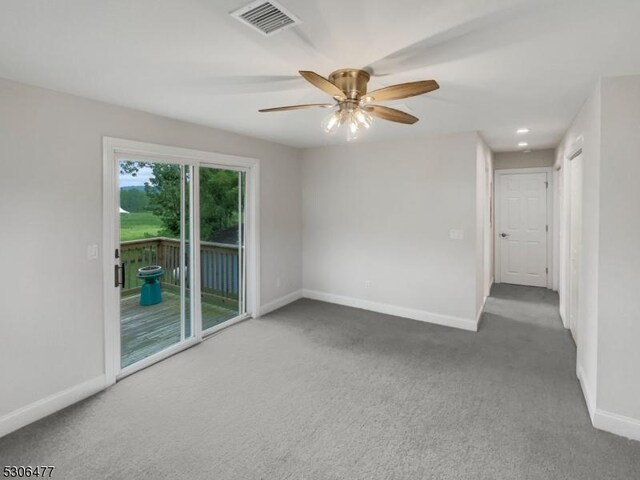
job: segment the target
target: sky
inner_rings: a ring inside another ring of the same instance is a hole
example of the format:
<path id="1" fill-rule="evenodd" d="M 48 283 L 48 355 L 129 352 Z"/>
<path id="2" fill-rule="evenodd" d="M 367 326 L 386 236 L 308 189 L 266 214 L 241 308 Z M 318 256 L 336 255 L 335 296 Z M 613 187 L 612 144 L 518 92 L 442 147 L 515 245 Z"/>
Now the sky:
<path id="1" fill-rule="evenodd" d="M 143 186 L 149 179 L 153 177 L 153 173 L 151 168 L 147 167 L 144 167 L 138 171 L 135 177 L 130 174 L 126 174 L 120 173 L 119 177 L 120 187 L 137 186 Z"/>

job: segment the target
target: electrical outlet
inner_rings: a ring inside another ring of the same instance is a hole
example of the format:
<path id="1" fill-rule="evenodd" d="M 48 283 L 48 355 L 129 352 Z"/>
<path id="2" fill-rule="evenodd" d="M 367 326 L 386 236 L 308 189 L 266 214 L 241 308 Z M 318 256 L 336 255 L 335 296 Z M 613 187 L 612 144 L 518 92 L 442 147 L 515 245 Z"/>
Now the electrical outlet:
<path id="1" fill-rule="evenodd" d="M 280 277 L 277 277 L 276 282 L 276 287 L 277 289 L 281 288 L 281 281 Z"/>
<path id="2" fill-rule="evenodd" d="M 366 280 L 364 283 L 365 290 L 366 289 L 372 288 L 371 287 L 371 282 L 370 280 Z"/>

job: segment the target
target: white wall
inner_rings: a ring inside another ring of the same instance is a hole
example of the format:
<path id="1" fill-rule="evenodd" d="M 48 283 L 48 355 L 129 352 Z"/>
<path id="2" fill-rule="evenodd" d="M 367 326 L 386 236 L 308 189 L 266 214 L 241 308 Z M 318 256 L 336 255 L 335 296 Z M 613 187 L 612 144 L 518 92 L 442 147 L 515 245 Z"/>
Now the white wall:
<path id="1" fill-rule="evenodd" d="M 640 76 L 624 77 L 602 79 L 602 165 L 600 177 L 600 201 L 598 326 L 598 378 L 597 409 L 638 420 L 637 438 L 640 439 L 640 190 L 639 186 L 640 176 Z"/>
<path id="2" fill-rule="evenodd" d="M 494 154 L 494 159 L 493 161 L 495 169 L 522 168 L 549 167 L 554 165 L 555 157 L 555 151 L 552 149 L 546 149 L 542 150 L 534 150 L 528 153 L 522 151 L 504 152 L 498 152 Z"/>
<path id="3" fill-rule="evenodd" d="M 640 76 L 603 78 L 587 101 L 557 150 L 557 163 L 561 165 L 565 199 L 570 197 L 568 187 L 571 183 L 571 162 L 565 159 L 576 139 L 583 137 L 582 169 L 583 173 L 581 233 L 582 239 L 577 357 L 577 367 L 594 426 L 640 440 L 640 313 L 640 256 L 638 239 L 640 235 L 640 190 L 636 182 L 640 175 L 640 135 Z M 564 227 L 561 240 L 562 256 L 561 271 L 567 270 L 569 240 Z M 567 272 L 560 279 L 562 304 L 568 301 Z M 571 223 L 566 202 L 560 219 L 565 226 Z"/>
<path id="4" fill-rule="evenodd" d="M 560 276 L 559 289 L 563 319 L 567 322 L 567 304 L 569 300 L 570 243 L 569 228 L 571 224 L 570 209 L 571 162 L 567 158 L 576 143 L 581 141 L 583 152 L 581 158 L 583 174 L 582 222 L 582 250 L 580 258 L 579 299 L 579 319 L 577 335 L 577 367 L 591 412 L 593 412 L 597 388 L 597 360 L 598 356 L 597 341 L 598 281 L 599 229 L 600 131 L 600 89 L 598 85 L 583 106 L 556 151 L 556 161 L 562 170 L 562 194 L 560 242 Z"/>
<path id="5" fill-rule="evenodd" d="M 303 151 L 303 282 L 305 295 L 436 322 L 452 322 L 464 328 L 475 328 L 477 307 L 476 290 L 476 178 L 478 137 L 474 132 L 381 143 L 351 144 Z M 449 229 L 464 229 L 464 240 L 450 240 Z"/>
<path id="6" fill-rule="evenodd" d="M 261 303 L 265 305 L 301 288 L 301 227 L 299 151 L 288 147 L 55 92 L 0 80 L 0 264 L 3 272 L 0 277 L 0 424 L 3 416 L 42 399 L 96 378 L 104 373 L 103 303 L 102 298 L 102 262 L 86 260 L 87 245 L 102 243 L 102 136 L 111 136 L 169 145 L 259 158 L 261 162 L 260 194 L 261 258 Z M 281 287 L 275 285 L 279 276 Z"/>

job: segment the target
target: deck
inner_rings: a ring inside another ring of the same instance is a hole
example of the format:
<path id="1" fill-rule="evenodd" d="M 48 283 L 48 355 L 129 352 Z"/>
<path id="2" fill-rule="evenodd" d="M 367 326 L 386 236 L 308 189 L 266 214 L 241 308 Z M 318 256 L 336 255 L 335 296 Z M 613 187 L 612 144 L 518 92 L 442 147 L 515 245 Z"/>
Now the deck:
<path id="1" fill-rule="evenodd" d="M 163 300 L 160 304 L 149 306 L 139 306 L 139 295 L 126 297 L 121 300 L 121 364 L 123 368 L 179 342 L 180 338 L 180 297 L 175 293 L 168 291 L 163 291 Z M 203 300 L 202 307 L 203 330 L 210 328 L 237 316 L 237 311 Z M 187 302 L 187 327 L 186 336 L 190 336 L 190 324 L 188 316 L 189 307 Z"/>

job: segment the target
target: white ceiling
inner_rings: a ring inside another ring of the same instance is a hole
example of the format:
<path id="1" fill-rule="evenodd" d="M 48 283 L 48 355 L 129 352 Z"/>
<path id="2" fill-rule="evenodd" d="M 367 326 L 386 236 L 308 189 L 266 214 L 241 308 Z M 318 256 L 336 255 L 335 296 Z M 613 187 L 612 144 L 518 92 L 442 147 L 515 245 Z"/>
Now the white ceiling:
<path id="1" fill-rule="evenodd" d="M 533 130 L 526 137 L 533 149 L 555 146 L 600 76 L 640 73 L 640 0 L 347 0 L 279 0 L 304 24 L 268 38 L 231 18 L 228 13 L 251 2 L 242 0 L 5 0 L 0 3 L 0 77 L 14 80 L 301 147 L 307 147 L 344 142 L 344 135 L 330 136 L 321 131 L 319 124 L 328 111 L 319 109 L 279 113 L 257 113 L 258 108 L 328 101 L 329 97 L 294 75 L 302 68 L 327 76 L 333 69 L 370 66 L 374 73 L 369 89 L 396 83 L 431 78 L 438 80 L 442 89 L 429 95 L 411 98 L 395 104 L 421 118 L 412 127 L 378 120 L 358 142 L 437 133 L 479 130 L 495 151 L 515 150 L 519 138 L 514 129 L 525 125 Z"/>

